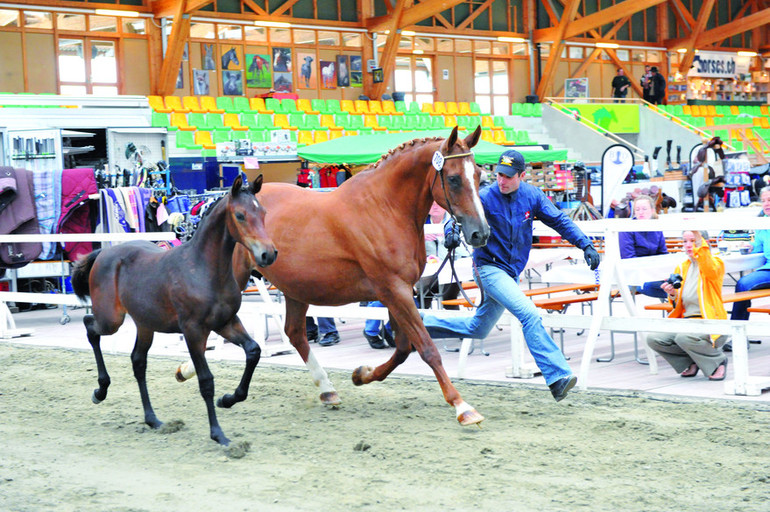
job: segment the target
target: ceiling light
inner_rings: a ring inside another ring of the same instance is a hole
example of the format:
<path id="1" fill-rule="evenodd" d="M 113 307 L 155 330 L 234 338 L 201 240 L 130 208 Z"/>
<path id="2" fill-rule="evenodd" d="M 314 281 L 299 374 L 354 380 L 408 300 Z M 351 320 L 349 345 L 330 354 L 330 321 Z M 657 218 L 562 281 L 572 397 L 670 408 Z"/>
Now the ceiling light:
<path id="1" fill-rule="evenodd" d="M 416 49 L 412 51 L 414 52 L 412 53 L 417 54 L 424 54 L 424 50 L 420 49 Z"/>
<path id="2" fill-rule="evenodd" d="M 596 41 L 595 46 L 598 48 L 602 48 L 615 49 L 619 48 L 619 44 L 615 43 L 597 42 Z"/>
<path id="3" fill-rule="evenodd" d="M 755 57 L 758 55 L 757 52 L 751 51 L 739 51 L 736 53 L 740 56 L 751 57 Z"/>
<path id="4" fill-rule="evenodd" d="M 103 9 L 95 9 L 94 12 L 97 15 L 111 16 L 134 17 L 139 17 L 140 13 L 136 11 L 123 10 Z"/>
<path id="5" fill-rule="evenodd" d="M 416 34 L 416 32 L 415 31 L 407 30 L 402 30 L 401 33 L 402 36 L 415 36 Z"/>
<path id="6" fill-rule="evenodd" d="M 526 39 L 519 37 L 510 37 L 500 36 L 496 39 L 501 42 L 522 43 L 526 42 Z"/>
<path id="7" fill-rule="evenodd" d="M 687 53 L 687 48 L 678 48 L 676 51 L 681 54 L 683 54 Z"/>
<path id="8" fill-rule="evenodd" d="M 282 28 L 291 27 L 291 24 L 287 22 L 267 21 L 256 20 L 254 23 L 256 26 L 273 27 L 278 27 Z"/>

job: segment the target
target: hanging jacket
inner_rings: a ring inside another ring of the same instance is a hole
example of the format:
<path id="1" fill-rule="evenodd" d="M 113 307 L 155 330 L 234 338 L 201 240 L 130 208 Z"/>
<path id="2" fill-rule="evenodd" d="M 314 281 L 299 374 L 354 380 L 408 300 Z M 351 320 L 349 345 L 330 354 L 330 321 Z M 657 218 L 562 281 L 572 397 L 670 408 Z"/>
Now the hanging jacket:
<path id="1" fill-rule="evenodd" d="M 94 233 L 91 220 L 91 207 L 94 203 L 89 199 L 89 195 L 96 194 L 98 190 L 93 168 L 79 168 L 75 169 L 66 169 L 62 172 L 61 185 L 61 213 L 59 217 L 57 231 L 59 233 Z M 74 261 L 80 256 L 90 253 L 93 249 L 93 242 L 64 242 L 64 254 L 67 259 Z"/>
<path id="2" fill-rule="evenodd" d="M 0 167 L 0 230 L 0 234 L 40 234 L 34 198 L 34 186 L 32 172 L 22 169 L 16 169 L 9 167 Z M 0 244 L 0 268 L 18 268 L 37 258 L 42 250 L 42 244 L 38 242 L 29 242 L 21 243 L 16 242 Z"/>

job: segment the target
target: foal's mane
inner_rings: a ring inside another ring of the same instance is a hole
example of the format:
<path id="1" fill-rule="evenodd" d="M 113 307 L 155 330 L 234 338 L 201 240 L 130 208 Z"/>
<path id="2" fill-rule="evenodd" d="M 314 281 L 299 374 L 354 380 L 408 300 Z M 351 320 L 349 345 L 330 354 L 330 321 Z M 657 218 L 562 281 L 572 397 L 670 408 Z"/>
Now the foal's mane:
<path id="1" fill-rule="evenodd" d="M 398 153 L 399 154 L 406 150 L 412 149 L 418 143 L 417 149 L 429 143 L 444 140 L 440 137 L 433 137 L 429 138 L 421 138 L 415 139 L 402 143 L 397 148 L 392 148 L 388 153 L 382 156 L 379 160 L 365 170 L 374 170 L 378 168 L 380 164 L 387 160 L 392 156 Z"/>

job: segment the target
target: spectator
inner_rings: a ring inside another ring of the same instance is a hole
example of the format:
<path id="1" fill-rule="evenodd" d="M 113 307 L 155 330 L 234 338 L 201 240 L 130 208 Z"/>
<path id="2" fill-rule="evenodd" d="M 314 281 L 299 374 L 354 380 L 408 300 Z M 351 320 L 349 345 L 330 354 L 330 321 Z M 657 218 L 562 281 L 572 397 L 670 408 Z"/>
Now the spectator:
<path id="1" fill-rule="evenodd" d="M 620 254 L 622 259 L 663 254 L 668 254 L 665 238 L 661 231 L 649 231 L 647 232 L 623 232 L 619 233 Z M 647 195 L 639 195 L 633 202 L 634 218 L 642 220 L 657 218 L 653 199 Z M 652 297 L 665 299 L 669 296 L 661 287 L 663 281 L 645 282 L 640 293 Z"/>
<path id="2" fill-rule="evenodd" d="M 618 68 L 617 74 L 613 79 L 611 84 L 612 90 L 612 94 L 614 98 L 624 98 L 627 96 L 629 85 L 630 87 L 630 81 L 622 68 Z M 623 102 L 618 99 L 615 99 L 615 103 Z"/>
<path id="3" fill-rule="evenodd" d="M 526 167 L 523 156 L 515 150 L 508 150 L 502 154 L 496 167 L 496 182 L 480 191 L 480 198 L 492 233 L 486 246 L 474 249 L 473 255 L 478 280 L 485 293 L 485 298 L 472 318 L 438 318 L 427 314 L 423 319 L 430 336 L 436 338 L 460 337 L 465 338 L 485 338 L 506 309 L 516 316 L 521 323 L 525 340 L 556 401 L 562 400 L 577 382 L 564 356 L 542 325 L 541 317 L 533 303 L 521 290 L 518 280 L 529 257 L 533 236 L 533 221 L 538 218 L 573 244 L 584 250 L 586 259 L 592 270 L 598 267 L 600 258 L 592 243 L 566 215 L 555 207 L 540 189 L 521 180 Z M 449 224 L 447 239 L 448 245 L 454 245 L 459 231 L 456 225 Z"/>
<path id="4" fill-rule="evenodd" d="M 312 343 L 317 341 L 320 346 L 330 346 L 340 342 L 340 337 L 333 318 L 319 317 L 317 326 L 312 316 L 306 316 L 306 330 L 308 341 Z M 320 334 L 320 341 L 319 338 L 319 332 Z"/>
<path id="5" fill-rule="evenodd" d="M 753 290 L 770 288 L 770 230 L 765 229 L 756 231 L 752 248 L 752 253 L 763 253 L 765 258 L 763 265 L 740 278 L 736 285 L 735 291 L 740 292 Z M 731 315 L 731 320 L 748 320 L 750 314 L 747 310 L 751 305 L 751 301 L 740 301 L 734 303 Z M 764 187 L 760 192 L 760 198 L 762 205 L 762 211 L 761 216 L 770 216 L 770 187 Z"/>
<path id="6" fill-rule="evenodd" d="M 657 67 L 653 66 L 651 69 L 652 76 L 651 77 L 651 103 L 658 105 L 665 103 L 666 91 L 666 83 L 665 79 L 658 71 Z"/>
<path id="7" fill-rule="evenodd" d="M 727 319 L 722 298 L 722 287 L 724 275 L 724 264 L 720 257 L 713 255 L 707 242 L 699 231 L 684 231 L 683 236 L 684 250 L 688 258 L 674 270 L 682 278 L 681 285 L 677 290 L 668 280 L 661 287 L 667 294 L 674 307 L 668 318 L 686 318 Z M 722 348 L 726 340 L 726 336 L 691 333 L 650 333 L 647 338 L 647 344 L 658 353 L 683 377 L 694 377 L 700 369 L 711 380 L 725 380 L 728 360 Z"/>
<path id="8" fill-rule="evenodd" d="M 652 88 L 652 75 L 651 66 L 645 64 L 645 71 L 640 80 L 643 91 L 643 99 L 648 102 L 653 103 Z"/>

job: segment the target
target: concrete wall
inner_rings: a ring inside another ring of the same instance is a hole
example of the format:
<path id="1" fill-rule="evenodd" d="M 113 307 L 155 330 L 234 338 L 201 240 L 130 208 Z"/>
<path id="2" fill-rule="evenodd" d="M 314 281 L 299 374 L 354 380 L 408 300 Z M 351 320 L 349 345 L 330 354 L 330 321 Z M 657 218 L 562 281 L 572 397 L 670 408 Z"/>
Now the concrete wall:
<path id="1" fill-rule="evenodd" d="M 548 136 L 559 141 L 555 146 L 573 148 L 586 163 L 598 163 L 607 147 L 615 143 L 610 139 L 596 132 L 584 124 L 548 105 L 543 105 L 543 111 L 542 122 Z"/>
<path id="2" fill-rule="evenodd" d="M 671 161 L 676 162 L 676 146 L 681 145 L 682 162 L 687 162 L 691 149 L 702 142 L 699 136 L 687 130 L 680 125 L 672 122 L 648 108 L 640 108 L 640 132 L 636 138 L 635 144 L 645 151 L 651 158 L 656 145 L 662 147 L 657 160 L 659 169 L 663 171 L 666 167 L 666 140 L 672 140 Z"/>

